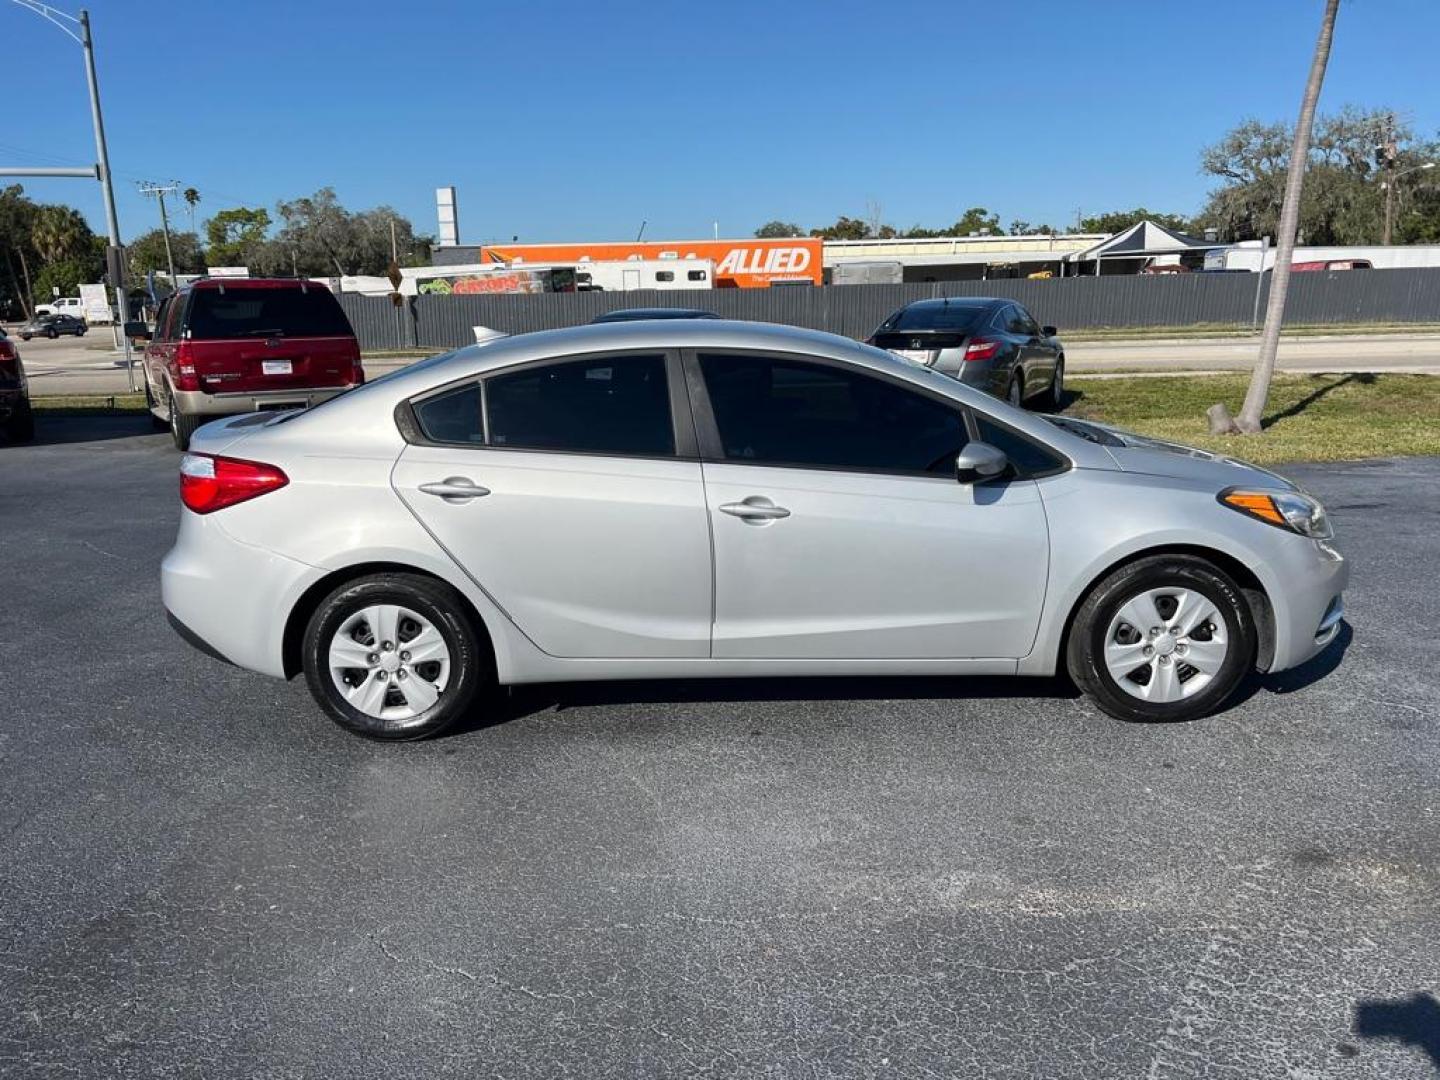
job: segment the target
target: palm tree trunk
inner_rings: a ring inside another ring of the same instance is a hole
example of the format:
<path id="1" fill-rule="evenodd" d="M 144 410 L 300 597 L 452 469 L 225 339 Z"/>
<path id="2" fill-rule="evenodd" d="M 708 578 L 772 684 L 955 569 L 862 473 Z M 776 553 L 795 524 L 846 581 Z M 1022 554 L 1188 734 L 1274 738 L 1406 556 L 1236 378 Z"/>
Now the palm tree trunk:
<path id="1" fill-rule="evenodd" d="M 1295 244 L 1302 192 L 1314 117 L 1330 53 L 1339 0 L 1326 0 L 1325 10 L 1293 140 L 1283 206 L 1278 229 L 1277 248 L 1266 313 L 1266 320 L 1258 358 L 1240 415 L 1235 422 L 1241 432 L 1252 434 L 1261 432 L 1261 422 L 1274 373 Z"/>

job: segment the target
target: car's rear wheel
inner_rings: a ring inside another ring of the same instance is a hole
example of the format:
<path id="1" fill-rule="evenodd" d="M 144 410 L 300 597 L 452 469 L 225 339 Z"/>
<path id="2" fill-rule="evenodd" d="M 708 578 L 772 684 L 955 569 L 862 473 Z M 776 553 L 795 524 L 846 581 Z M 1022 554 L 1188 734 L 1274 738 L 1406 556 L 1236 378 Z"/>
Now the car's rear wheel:
<path id="1" fill-rule="evenodd" d="M 1023 407 L 1024 399 L 1022 377 L 1018 370 L 1012 374 L 1007 390 L 1006 400 L 1011 405 L 1018 408 Z"/>
<path id="2" fill-rule="evenodd" d="M 158 404 L 156 400 L 148 378 L 142 379 L 146 406 L 149 414 L 152 427 L 156 432 L 167 430 L 169 426 L 168 420 L 161 417 L 158 412 Z"/>
<path id="3" fill-rule="evenodd" d="M 421 739 L 443 731 L 466 713 L 490 675 L 485 652 L 457 594 L 443 583 L 414 574 L 380 574 L 343 585 L 323 600 L 308 623 L 302 646 L 305 675 L 312 695 L 334 721 L 355 734 L 382 740 Z"/>
<path id="4" fill-rule="evenodd" d="M 177 409 L 173 393 L 167 390 L 167 409 L 168 423 L 174 444 L 181 451 L 188 450 L 193 435 L 205 418 L 199 415 L 183 413 Z"/>
<path id="5" fill-rule="evenodd" d="M 1257 636 L 1250 608 L 1238 585 L 1216 566 L 1200 558 L 1176 555 L 1147 557 L 1118 569 L 1096 585 L 1076 614 L 1067 647 L 1067 666 L 1074 681 L 1110 716 L 1131 721 L 1182 721 L 1201 717 L 1221 707 L 1230 698 L 1253 665 Z"/>
<path id="6" fill-rule="evenodd" d="M 34 416 L 30 406 L 27 401 L 14 410 L 5 422 L 5 435 L 11 442 L 29 442 L 35 437 L 35 427 Z"/>

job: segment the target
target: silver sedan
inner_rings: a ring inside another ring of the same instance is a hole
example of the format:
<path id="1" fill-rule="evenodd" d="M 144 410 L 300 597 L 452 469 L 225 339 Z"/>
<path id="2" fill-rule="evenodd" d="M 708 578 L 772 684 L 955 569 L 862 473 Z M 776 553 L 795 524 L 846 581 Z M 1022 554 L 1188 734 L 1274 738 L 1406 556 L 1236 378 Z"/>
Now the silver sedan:
<path id="1" fill-rule="evenodd" d="M 1339 631 L 1347 569 L 1320 504 L 1277 475 L 1235 461 L 1081 422 L 1029 414 L 944 376 L 842 337 L 754 323 L 689 320 L 601 325 L 520 336 L 427 359 L 303 412 L 251 414 L 202 426 L 180 466 L 183 509 L 177 542 L 162 564 L 163 602 L 177 630 L 210 653 L 270 677 L 305 676 L 319 706 L 351 732 L 387 740 L 427 736 L 494 700 L 489 685 L 570 680 L 777 675 L 1070 675 L 1107 714 L 1130 720 L 1185 720 L 1219 709 L 1250 671 L 1293 668 L 1326 647 Z"/>

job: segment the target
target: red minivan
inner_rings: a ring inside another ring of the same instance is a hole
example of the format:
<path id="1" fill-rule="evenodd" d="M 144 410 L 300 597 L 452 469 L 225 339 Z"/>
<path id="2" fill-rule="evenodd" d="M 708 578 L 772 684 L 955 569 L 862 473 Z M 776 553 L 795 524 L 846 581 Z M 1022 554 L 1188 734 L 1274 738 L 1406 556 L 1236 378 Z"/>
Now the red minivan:
<path id="1" fill-rule="evenodd" d="M 195 429 L 214 417 L 258 410 L 284 410 L 312 406 L 364 381 L 358 341 L 339 302 L 325 285 L 301 279 L 204 278 L 184 287 L 162 303 L 144 355 L 146 401 L 157 422 L 169 425 L 176 447 L 185 450 Z"/>

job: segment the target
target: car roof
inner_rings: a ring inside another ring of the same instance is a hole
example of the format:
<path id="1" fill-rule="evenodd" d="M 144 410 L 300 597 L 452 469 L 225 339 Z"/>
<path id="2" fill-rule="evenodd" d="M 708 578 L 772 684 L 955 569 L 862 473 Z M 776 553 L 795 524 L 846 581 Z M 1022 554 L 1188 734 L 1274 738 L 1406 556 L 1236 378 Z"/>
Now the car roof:
<path id="1" fill-rule="evenodd" d="M 687 318 L 716 319 L 721 318 L 717 314 L 703 309 L 660 307 L 644 307 L 612 310 L 598 315 L 594 321 L 608 321 L 658 319 L 683 319 Z"/>
<path id="2" fill-rule="evenodd" d="M 198 279 L 184 286 L 178 291 L 265 288 L 317 289 L 329 292 L 328 286 L 321 282 L 301 278 L 207 277 Z"/>
<path id="3" fill-rule="evenodd" d="M 919 308 L 924 309 L 935 308 L 939 309 L 959 307 L 980 309 L 994 305 L 1015 302 L 1004 298 L 962 296 L 925 299 L 914 301 L 906 305 L 906 310 Z"/>

